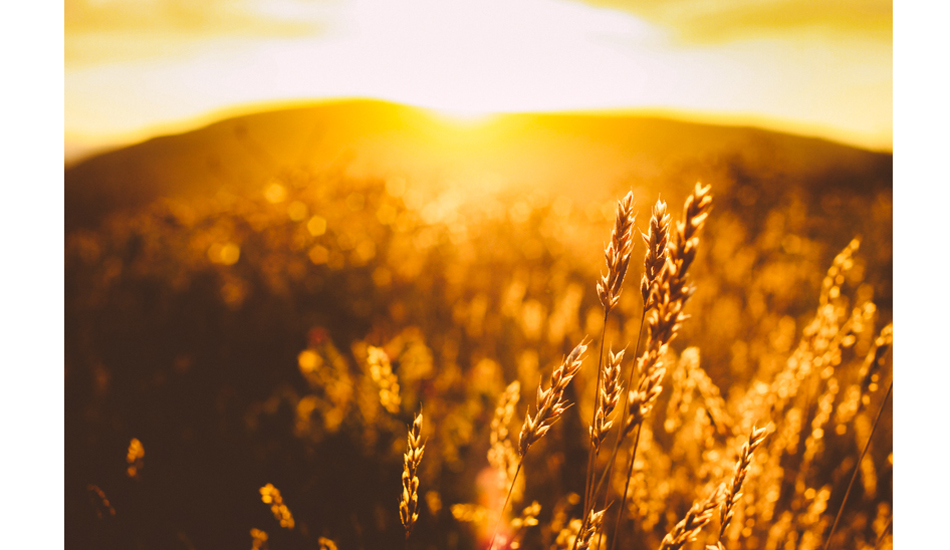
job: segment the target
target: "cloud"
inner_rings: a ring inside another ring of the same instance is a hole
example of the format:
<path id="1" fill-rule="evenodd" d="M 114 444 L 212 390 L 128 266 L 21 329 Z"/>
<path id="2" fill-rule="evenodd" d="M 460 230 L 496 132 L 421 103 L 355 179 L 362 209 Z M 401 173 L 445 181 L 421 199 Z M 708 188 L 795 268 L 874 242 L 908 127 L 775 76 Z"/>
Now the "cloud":
<path id="1" fill-rule="evenodd" d="M 325 3 L 315 0 L 202 0 L 197 2 L 189 0 L 65 0 L 65 60 L 67 67 L 83 66 L 143 59 L 187 55 L 209 39 L 228 37 L 260 38 L 305 36 L 319 33 L 323 27 Z"/>
<path id="2" fill-rule="evenodd" d="M 668 27 L 680 41 L 691 43 L 718 43 L 741 39 L 788 37 L 809 35 L 837 38 L 855 38 L 891 41 L 893 19 L 892 14 L 893 9 L 891 0 L 824 0 L 817 2 L 802 0 L 581 0 L 593 5 L 624 10 L 654 23 Z"/>

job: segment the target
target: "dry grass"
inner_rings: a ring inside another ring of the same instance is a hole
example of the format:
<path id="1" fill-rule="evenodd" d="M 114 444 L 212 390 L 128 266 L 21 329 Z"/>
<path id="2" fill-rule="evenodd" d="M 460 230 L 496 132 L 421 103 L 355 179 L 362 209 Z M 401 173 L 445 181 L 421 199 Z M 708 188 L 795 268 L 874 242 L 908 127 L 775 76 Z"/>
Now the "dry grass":
<path id="1" fill-rule="evenodd" d="M 581 367 L 587 348 L 586 342 L 580 342 L 553 372 L 549 387 L 545 389 L 538 385 L 536 411 L 534 415 L 527 414 L 519 438 L 519 450 L 520 458 L 514 474 L 506 497 L 499 514 L 489 546 L 489 550 L 493 547 L 499 524 L 504 513 L 513 490 L 525 456 L 530 446 L 538 441 L 549 431 L 551 427 L 571 405 L 565 394 L 569 384 Z"/>
<path id="2" fill-rule="evenodd" d="M 265 531 L 253 528 L 249 531 L 252 538 L 252 550 L 269 550 L 268 540 L 269 536 Z"/>
<path id="3" fill-rule="evenodd" d="M 379 386 L 379 394 L 380 404 L 389 412 L 395 414 L 399 412 L 401 402 L 399 390 L 398 380 L 392 371 L 389 358 L 384 350 L 370 345 L 367 349 L 367 358 L 370 374 L 373 380 Z"/>
<path id="4" fill-rule="evenodd" d="M 408 539 L 418 518 L 419 512 L 419 485 L 418 470 L 426 445 L 422 442 L 421 435 L 423 417 L 421 411 L 415 417 L 408 433 L 407 440 L 407 449 L 404 456 L 404 468 L 402 476 L 402 493 L 399 508 L 401 520 L 405 530 L 405 538 Z"/>
<path id="5" fill-rule="evenodd" d="M 623 387 L 621 379 L 621 366 L 625 352 L 622 350 L 616 353 L 610 352 L 604 367 L 602 382 L 600 386 L 600 400 L 596 410 L 595 420 L 590 429 L 591 442 L 596 453 L 606 438 L 614 423 L 610 418 L 619 403 Z"/>
<path id="6" fill-rule="evenodd" d="M 762 444 L 767 434 L 767 428 L 752 428 L 748 440 L 743 443 L 729 488 L 720 510 L 720 525 L 718 547 L 723 548 L 722 540 L 735 512 L 735 507 L 742 494 L 742 488 L 748 474 L 751 464 L 754 451 Z"/>
<path id="7" fill-rule="evenodd" d="M 605 257 L 608 269 L 606 275 L 602 275 L 601 279 L 597 286 L 598 295 L 606 315 L 616 306 L 619 301 L 634 242 L 633 235 L 633 230 L 636 220 L 636 214 L 633 210 L 634 206 L 633 194 L 630 192 L 618 202 L 616 218 L 610 241 L 605 249 Z"/>
<path id="8" fill-rule="evenodd" d="M 509 385 L 499 399 L 495 411 L 491 424 L 490 445 L 488 452 L 488 460 L 490 465 L 497 470 L 499 478 L 499 489 L 504 490 L 514 483 L 514 477 L 519 461 L 519 456 L 511 437 L 509 426 L 515 414 L 515 408 L 520 399 L 520 382 L 516 380 Z"/>
<path id="9" fill-rule="evenodd" d="M 269 483 L 259 489 L 262 502 L 269 505 L 274 518 L 278 521 L 280 526 L 289 529 L 293 529 L 296 523 L 290 510 L 284 502 L 283 497 L 279 489 Z"/>
<path id="10" fill-rule="evenodd" d="M 705 222 L 711 203 L 708 186 L 704 188 L 697 184 L 695 191 L 687 199 L 684 209 L 684 219 L 678 223 L 671 242 L 667 249 L 668 257 L 652 287 L 650 296 L 644 307 L 647 330 L 647 343 L 645 353 L 638 358 L 637 370 L 641 375 L 637 388 L 628 394 L 628 418 L 623 430 L 628 435 L 647 418 L 662 390 L 661 382 L 666 371 L 663 360 L 668 347 L 678 332 L 681 322 L 687 317 L 683 311 L 687 300 L 694 291 L 686 277 L 686 272 L 695 259 L 698 238 L 697 234 Z M 644 264 L 653 262 L 652 250 Z"/>
<path id="11" fill-rule="evenodd" d="M 537 392 L 536 411 L 534 415 L 527 414 L 519 437 L 519 451 L 521 458 L 525 456 L 530 446 L 538 441 L 549 431 L 551 427 L 572 404 L 566 396 L 568 386 L 581 367 L 588 345 L 582 341 L 572 351 L 553 372 L 549 386 L 545 390 L 539 385 Z"/>
<path id="12" fill-rule="evenodd" d="M 607 272 L 597 276 L 595 264 L 574 271 L 554 255 L 559 249 L 538 237 L 557 230 L 557 223 L 541 224 L 524 247 L 539 260 L 511 260 L 487 267 L 457 258 L 439 265 L 461 233 L 440 233 L 387 202 L 392 198 L 365 193 L 366 215 L 372 220 L 386 212 L 386 229 L 333 217 L 322 230 L 331 232 L 349 223 L 352 236 L 314 245 L 312 232 L 289 234 L 286 247 L 314 263 L 311 251 L 319 245 L 329 296 L 348 285 L 366 294 L 345 307 L 374 311 L 373 323 L 353 329 L 351 338 L 314 330 L 289 354 L 298 378 L 253 405 L 241 420 L 263 433 L 289 410 L 293 437 L 314 448 L 329 440 L 355 441 L 355 454 L 385 465 L 402 457 L 401 495 L 395 522 L 398 467 L 378 469 L 393 488 L 369 504 L 356 529 L 302 508 L 304 490 L 276 477 L 299 516 L 297 525 L 280 492 L 270 483 L 259 491 L 281 529 L 253 530 L 253 547 L 287 548 L 285 536 L 303 537 L 311 548 L 354 548 L 364 533 L 392 543 L 401 522 L 406 546 L 458 547 L 679 549 L 683 548 L 816 549 L 829 544 L 865 549 L 888 544 L 892 514 L 888 484 L 892 459 L 880 415 L 887 409 L 893 326 L 874 327 L 880 316 L 856 238 L 837 255 L 823 278 L 817 268 L 810 271 L 819 294 L 814 316 L 766 313 L 778 294 L 763 291 L 781 269 L 756 271 L 766 283 L 749 282 L 735 265 L 716 265 L 724 256 L 743 263 L 742 247 L 699 234 L 711 219 L 711 188 L 697 184 L 684 201 L 682 216 L 674 226 L 665 202 L 657 200 L 642 239 L 646 247 L 638 293 L 622 293 L 630 265 L 637 216 L 631 192 L 617 203 L 605 252 Z M 150 443 L 149 468 L 143 472 L 144 449 L 132 439 L 126 463 L 144 483 L 158 466 Z M 222 271 L 221 298 L 229 309 L 250 297 L 232 272 Z M 734 281 L 748 285 L 747 305 L 720 296 Z M 260 276 L 278 292 L 286 283 L 278 269 Z M 742 337 L 708 345 L 731 322 Z M 332 279 L 333 264 L 355 270 L 351 279 Z M 90 494 L 101 510 L 113 509 L 98 486 Z M 428 441 L 422 441 L 423 414 L 411 414 L 425 400 Z M 536 395 L 534 406 L 519 409 L 522 390 Z M 406 449 L 395 440 L 411 417 Z M 805 246 L 777 235 L 773 247 Z M 611 221 L 592 209 L 597 232 Z M 368 288 L 392 289 L 378 303 Z M 600 350 L 596 362 L 584 357 L 595 343 Z M 706 271 L 722 268 L 730 274 L 714 277 Z M 840 530 L 830 537 L 836 515 L 841 519 Z M 541 252 L 528 247 L 532 238 L 542 243 Z M 511 427 L 522 425 L 517 444 Z M 546 385 L 540 374 L 554 367 Z"/>
<path id="13" fill-rule="evenodd" d="M 719 506 L 724 486 L 719 485 L 705 500 L 695 502 L 686 515 L 664 538 L 660 546 L 660 550 L 678 550 L 698 537 L 701 530 L 710 522 L 715 508 Z"/>
<path id="14" fill-rule="evenodd" d="M 641 278 L 640 289 L 645 311 L 649 310 L 653 305 L 651 297 L 659 275 L 666 263 L 670 222 L 670 216 L 667 212 L 667 204 L 658 199 L 653 208 L 647 233 L 641 235 L 646 247 L 646 252 L 644 262 L 644 271 Z"/>
<path id="15" fill-rule="evenodd" d="M 577 539 L 576 549 L 581 550 L 589 550 L 592 546 L 597 535 L 602 527 L 605 510 L 595 511 L 592 510 L 587 517 L 582 534 Z"/>

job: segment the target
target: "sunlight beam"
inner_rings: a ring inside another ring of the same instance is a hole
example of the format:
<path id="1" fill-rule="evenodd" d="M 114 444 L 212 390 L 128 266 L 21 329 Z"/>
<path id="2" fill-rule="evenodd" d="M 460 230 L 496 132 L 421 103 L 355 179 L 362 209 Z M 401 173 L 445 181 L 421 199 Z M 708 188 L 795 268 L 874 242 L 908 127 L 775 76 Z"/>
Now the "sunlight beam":
<path id="1" fill-rule="evenodd" d="M 396 4 L 380 0 L 354 0 L 329 3 L 318 10 L 297 11 L 292 0 L 271 7 L 271 16 L 293 13 L 319 32 L 278 36 L 210 36 L 200 39 L 188 34 L 190 47 L 169 58 L 128 59 L 111 63 L 66 66 L 66 134 L 94 142 L 150 132 L 161 126 L 193 126 L 197 118 L 235 106 L 273 102 L 358 97 L 378 98 L 453 113 L 617 109 L 661 109 L 755 116 L 835 129 L 839 135 L 853 135 L 861 145 L 889 149 L 891 129 L 891 45 L 857 38 L 831 43 L 807 39 L 746 39 L 711 45 L 686 45 L 675 42 L 673 30 L 646 23 L 627 12 L 564 0 L 486 0 L 476 3 L 453 0 L 410 0 Z"/>

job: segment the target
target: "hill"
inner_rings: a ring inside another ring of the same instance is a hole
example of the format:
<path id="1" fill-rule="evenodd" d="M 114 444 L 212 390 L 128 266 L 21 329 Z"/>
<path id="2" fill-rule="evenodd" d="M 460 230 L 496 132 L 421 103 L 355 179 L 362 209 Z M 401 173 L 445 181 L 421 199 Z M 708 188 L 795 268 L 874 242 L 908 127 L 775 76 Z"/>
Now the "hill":
<path id="1" fill-rule="evenodd" d="M 867 151 L 822 140 L 741 127 L 725 127 L 621 115 L 575 114 L 501 114 L 484 121 L 458 122 L 424 110 L 376 101 L 352 101 L 273 111 L 229 119 L 191 132 L 158 138 L 90 158 L 65 170 L 66 227 L 93 226 L 112 209 L 143 205 L 160 196 L 191 196 L 212 194 L 222 187 L 242 192 L 261 186 L 270 178 L 295 169 L 316 172 L 336 170 L 358 178 L 383 178 L 399 176 L 429 192 L 450 187 L 465 189 L 520 190 L 541 187 L 554 194 L 603 200 L 622 186 L 658 181 L 670 174 L 711 165 L 740 162 L 746 169 L 761 175 L 789 178 L 807 185 L 859 187 L 888 185 L 892 155 Z M 684 190 L 693 182 L 681 181 Z"/>

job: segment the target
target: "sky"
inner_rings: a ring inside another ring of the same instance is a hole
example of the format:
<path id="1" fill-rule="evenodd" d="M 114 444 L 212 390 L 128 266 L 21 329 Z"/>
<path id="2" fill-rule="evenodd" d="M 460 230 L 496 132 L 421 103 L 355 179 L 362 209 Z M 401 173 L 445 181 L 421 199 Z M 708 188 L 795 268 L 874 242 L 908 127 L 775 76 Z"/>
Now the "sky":
<path id="1" fill-rule="evenodd" d="M 749 124 L 827 138 L 880 150 L 892 148 L 892 2 L 875 0 L 501 0 L 239 0 L 65 0 L 65 136 L 67 149 L 117 144 L 196 127 L 229 115 L 251 112 L 271 103 L 356 97 L 375 98 L 432 108 L 470 117 L 489 112 L 623 109 L 709 122 Z"/>

